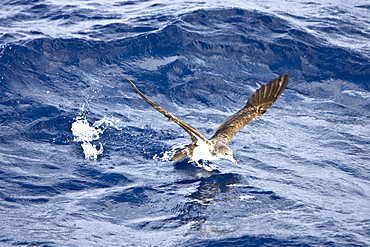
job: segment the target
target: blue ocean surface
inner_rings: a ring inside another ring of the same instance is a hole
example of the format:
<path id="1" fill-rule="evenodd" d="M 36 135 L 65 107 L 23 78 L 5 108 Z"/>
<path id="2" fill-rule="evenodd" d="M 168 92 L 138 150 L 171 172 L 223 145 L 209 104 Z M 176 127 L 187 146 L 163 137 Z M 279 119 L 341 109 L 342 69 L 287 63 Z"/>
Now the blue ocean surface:
<path id="1" fill-rule="evenodd" d="M 262 1 L 254 0 L 224 1 L 82 0 L 3 0 L 0 4 L 0 246 L 370 246 L 370 5 L 368 0 L 346 1 Z M 208 138 L 227 117 L 239 110 L 258 87 L 286 72 L 290 75 L 289 83 L 282 95 L 267 112 L 240 131 L 229 144 L 239 165 L 226 161 L 212 161 L 218 170 L 207 171 L 185 161 L 173 162 L 170 158 L 175 149 L 189 143 L 190 139 L 182 129 L 149 106 L 132 88 L 125 78 L 133 80 L 142 91 L 163 108 L 195 127 Z"/>

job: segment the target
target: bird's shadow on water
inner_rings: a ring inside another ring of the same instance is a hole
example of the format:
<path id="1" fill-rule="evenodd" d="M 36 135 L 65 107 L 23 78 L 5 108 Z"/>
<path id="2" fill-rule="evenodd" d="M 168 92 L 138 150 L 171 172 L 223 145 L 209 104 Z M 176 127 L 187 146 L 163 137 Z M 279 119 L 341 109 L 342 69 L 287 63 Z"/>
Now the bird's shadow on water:
<path id="1" fill-rule="evenodd" d="M 186 179 L 181 180 L 167 185 L 163 185 L 163 188 L 177 188 L 177 190 L 181 188 L 196 187 L 195 191 L 185 196 L 184 200 L 175 204 L 171 207 L 172 217 L 156 221 L 147 222 L 145 225 L 135 225 L 134 228 L 144 228 L 148 230 L 172 229 L 180 227 L 187 224 L 190 224 L 190 231 L 196 231 L 200 230 L 203 223 L 207 221 L 208 216 L 207 209 L 210 206 L 217 196 L 230 190 L 229 185 L 240 183 L 241 177 L 239 174 L 234 174 L 230 173 L 224 174 L 218 170 L 208 171 L 200 167 L 195 166 L 185 160 L 174 164 L 175 171 L 184 173 Z M 190 234 L 190 232 L 184 234 Z"/>
<path id="2" fill-rule="evenodd" d="M 174 164 L 174 169 L 185 174 L 185 175 L 196 178 L 206 178 L 211 176 L 215 174 L 219 174 L 221 173 L 218 169 L 208 170 L 204 169 L 203 167 L 197 166 L 193 163 L 195 162 L 191 162 L 187 161 L 190 159 L 185 159 L 181 161 Z M 200 163 L 201 164 L 199 165 L 211 167 L 209 166 L 213 164 L 206 161 L 202 161 L 201 159 Z"/>
<path id="3" fill-rule="evenodd" d="M 185 160 L 185 161 L 175 163 L 174 166 L 176 170 L 184 172 L 187 175 L 196 178 L 192 180 L 180 181 L 175 183 L 188 183 L 199 182 L 197 190 L 187 197 L 192 200 L 194 200 L 200 203 L 207 204 L 213 200 L 218 194 L 226 192 L 230 189 L 229 185 L 236 184 L 240 183 L 242 176 L 238 174 L 232 173 L 222 173 L 218 170 L 208 171 L 200 167 L 195 166 Z"/>
<path id="4" fill-rule="evenodd" d="M 139 187 L 135 186 L 127 189 L 123 192 L 117 193 L 107 198 L 105 204 L 109 208 L 109 202 L 113 209 L 122 210 L 123 213 L 134 209 L 135 214 L 139 213 L 143 215 L 157 207 L 162 209 L 153 213 L 159 217 L 150 219 L 152 215 L 142 218 L 146 220 L 136 220 L 127 225 L 138 230 L 140 229 L 152 231 L 157 231 L 175 229 L 187 225 L 185 235 L 202 231 L 202 228 L 206 222 L 213 222 L 225 219 L 242 210 L 243 215 L 265 213 L 277 209 L 281 210 L 292 207 L 295 204 L 278 196 L 273 191 L 266 191 L 249 185 L 247 177 L 234 173 L 221 173 L 219 170 L 207 171 L 184 160 L 184 161 L 174 163 L 175 172 L 182 173 L 181 179 L 155 187 Z"/>
<path id="5" fill-rule="evenodd" d="M 197 231 L 201 230 L 202 226 L 210 216 L 214 220 L 215 215 L 222 214 L 224 212 L 218 212 L 220 205 L 226 204 L 237 209 L 243 207 L 243 214 L 256 214 L 265 213 L 272 210 L 289 210 L 297 206 L 296 202 L 291 201 L 277 195 L 272 191 L 267 191 L 250 185 L 245 177 L 239 174 L 233 173 L 221 173 L 219 170 L 207 171 L 190 163 L 185 160 L 174 164 L 174 168 L 179 172 L 183 172 L 190 179 L 185 179 L 180 181 L 174 182 L 175 187 L 183 185 L 196 185 L 195 191 L 186 196 L 187 200 L 179 203 L 172 210 L 175 216 L 162 221 L 162 227 L 167 228 L 174 228 L 179 227 L 185 224 L 191 224 L 190 231 Z M 267 206 L 261 208 L 261 205 Z M 214 207 L 211 205 L 219 205 Z M 228 211 L 227 207 L 225 210 Z"/>

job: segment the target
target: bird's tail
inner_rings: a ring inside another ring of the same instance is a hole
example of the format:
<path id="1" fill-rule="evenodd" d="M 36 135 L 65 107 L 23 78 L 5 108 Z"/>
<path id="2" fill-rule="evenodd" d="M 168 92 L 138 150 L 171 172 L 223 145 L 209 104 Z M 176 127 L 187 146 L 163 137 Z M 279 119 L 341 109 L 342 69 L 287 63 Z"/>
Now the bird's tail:
<path id="1" fill-rule="evenodd" d="M 188 155 L 189 157 L 189 147 L 185 147 L 185 148 L 180 149 L 176 151 L 172 158 L 173 161 L 179 161 L 187 157 Z"/>

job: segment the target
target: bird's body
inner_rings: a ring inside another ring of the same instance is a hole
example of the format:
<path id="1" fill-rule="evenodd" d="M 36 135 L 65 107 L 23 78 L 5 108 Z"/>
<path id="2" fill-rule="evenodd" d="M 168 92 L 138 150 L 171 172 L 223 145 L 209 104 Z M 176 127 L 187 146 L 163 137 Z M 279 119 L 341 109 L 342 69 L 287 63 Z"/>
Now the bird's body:
<path id="1" fill-rule="evenodd" d="M 132 81 L 128 79 L 128 80 L 137 93 L 154 108 L 161 113 L 184 129 L 189 135 L 192 141 L 192 143 L 176 151 L 172 158 L 173 161 L 178 161 L 188 157 L 190 158 L 189 162 L 193 161 L 200 166 L 199 160 L 215 160 L 226 159 L 231 161 L 235 164 L 237 163 L 233 156 L 232 150 L 227 145 L 238 131 L 239 132 L 244 126 L 258 117 L 265 113 L 268 108 L 274 103 L 284 90 L 287 84 L 289 76 L 285 74 L 260 87 L 249 99 L 244 107 L 239 111 L 228 118 L 225 122 L 220 125 L 213 136 L 209 139 L 207 139 L 195 128 L 169 113 L 159 106 L 157 105 L 141 92 L 140 92 Z M 208 167 L 203 167 L 207 169 Z"/>
<path id="2" fill-rule="evenodd" d="M 202 159 L 203 160 L 219 160 L 219 158 L 213 154 L 212 150 L 208 144 L 202 141 L 198 141 L 192 152 L 191 159 L 191 161 L 193 161 L 197 162 Z"/>

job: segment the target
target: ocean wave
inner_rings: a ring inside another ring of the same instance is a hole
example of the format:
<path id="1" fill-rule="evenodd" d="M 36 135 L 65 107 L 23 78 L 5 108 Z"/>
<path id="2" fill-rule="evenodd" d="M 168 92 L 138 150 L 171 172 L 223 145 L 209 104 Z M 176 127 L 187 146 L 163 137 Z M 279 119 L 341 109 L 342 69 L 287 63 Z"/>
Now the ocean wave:
<path id="1" fill-rule="evenodd" d="M 0 3 L 0 158 L 2 223 L 5 227 L 0 242 L 11 245 L 116 245 L 123 242 L 129 245 L 193 246 L 234 245 L 368 245 L 369 140 L 369 79 L 370 74 L 368 44 L 368 5 L 360 2 L 354 6 L 342 3 L 309 2 L 296 4 L 249 1 L 214 3 L 133 1 L 113 2 L 106 1 L 74 2 L 12 0 Z M 283 94 L 266 114 L 243 129 L 230 144 L 240 164 L 239 168 L 223 161 L 217 162 L 218 170 L 208 172 L 185 161 L 172 163 L 170 155 L 176 148 L 189 142 L 187 134 L 179 127 L 148 106 L 132 89 L 126 79 L 130 78 L 150 98 L 209 137 L 226 118 L 244 106 L 247 99 L 259 86 L 284 73 L 290 73 L 289 85 Z"/>

